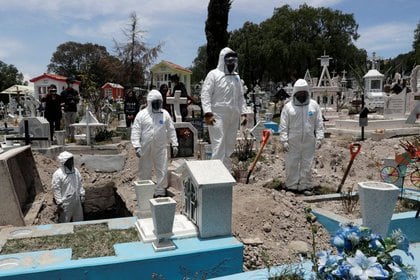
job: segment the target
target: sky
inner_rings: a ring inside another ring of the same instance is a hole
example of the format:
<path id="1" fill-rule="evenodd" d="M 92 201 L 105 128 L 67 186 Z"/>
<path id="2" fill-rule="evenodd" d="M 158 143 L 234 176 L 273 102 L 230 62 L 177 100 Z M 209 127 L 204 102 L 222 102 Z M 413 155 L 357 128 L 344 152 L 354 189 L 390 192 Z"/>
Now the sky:
<path id="1" fill-rule="evenodd" d="M 123 42 L 124 38 L 122 30 L 128 26 L 130 13 L 136 12 L 143 39 L 150 48 L 163 42 L 163 49 L 154 63 L 167 60 L 185 67 L 191 66 L 199 48 L 206 43 L 204 28 L 207 17 L 208 0 L 61 0 L 0 0 L 0 61 L 13 65 L 22 73 L 27 81 L 46 72 L 52 55 L 60 44 L 70 41 L 81 43 L 92 43 L 105 46 L 110 54 L 114 53 L 114 41 Z M 353 15 L 359 26 L 358 32 L 361 36 L 355 43 L 357 47 L 365 49 L 370 56 L 374 51 L 378 57 L 389 58 L 411 51 L 415 28 L 420 21 L 420 0 L 309 0 L 305 1 L 293 0 L 233 0 L 229 16 L 228 31 L 241 28 L 246 21 L 258 24 L 272 16 L 275 8 L 285 5 L 295 8 L 304 3 L 314 7 L 326 7 Z"/>

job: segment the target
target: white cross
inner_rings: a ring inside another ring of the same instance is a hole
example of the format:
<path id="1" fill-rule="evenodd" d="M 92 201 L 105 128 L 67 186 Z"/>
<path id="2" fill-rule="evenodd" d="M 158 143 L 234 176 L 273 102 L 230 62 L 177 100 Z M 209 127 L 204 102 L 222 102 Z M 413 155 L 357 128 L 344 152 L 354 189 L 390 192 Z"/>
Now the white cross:
<path id="1" fill-rule="evenodd" d="M 19 118 L 22 118 L 22 111 L 24 110 L 20 105 L 17 110 L 19 113 Z"/>
<path id="2" fill-rule="evenodd" d="M 181 91 L 180 90 L 176 90 L 174 96 L 172 97 L 167 97 L 167 104 L 173 104 L 174 111 L 175 115 L 175 122 L 182 122 L 182 118 L 180 110 L 180 104 L 187 104 L 188 100 L 186 97 L 180 97 L 181 93 Z"/>

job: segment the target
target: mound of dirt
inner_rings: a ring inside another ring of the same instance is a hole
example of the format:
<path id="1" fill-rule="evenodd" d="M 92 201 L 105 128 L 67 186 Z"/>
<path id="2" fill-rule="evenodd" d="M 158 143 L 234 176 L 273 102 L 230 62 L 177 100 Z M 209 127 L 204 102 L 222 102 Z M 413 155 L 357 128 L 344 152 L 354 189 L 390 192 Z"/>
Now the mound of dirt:
<path id="1" fill-rule="evenodd" d="M 272 264 L 281 264 L 299 261 L 301 255 L 309 256 L 312 244 L 312 233 L 309 225 L 306 220 L 305 207 L 311 206 L 301 200 L 301 194 L 295 194 L 282 189 L 285 178 L 284 163 L 284 155 L 278 143 L 278 137 L 272 137 L 266 146 L 259 161 L 254 170 L 249 184 L 238 183 L 234 186 L 233 201 L 233 234 L 245 244 L 244 265 L 245 270 L 264 266 L 266 261 L 263 256 L 268 255 Z M 326 138 L 322 147 L 317 152 L 313 175 L 314 186 L 335 193 L 350 160 L 350 140 L 337 137 Z M 355 160 L 342 191 L 357 190 L 357 182 L 366 181 L 376 181 L 380 180 L 379 172 L 384 158 L 393 158 L 396 152 L 404 152 L 399 145 L 400 138 L 383 140 L 379 142 L 368 140 L 361 142 L 362 147 L 360 153 Z M 136 179 L 137 159 L 130 143 L 123 140 L 119 145 L 126 158 L 125 167 L 121 172 L 109 173 L 101 173 L 90 170 L 83 166 L 79 168 L 83 178 L 85 188 L 108 184 L 113 181 L 118 192 L 124 196 L 127 209 L 133 213 L 136 203 L 135 194 L 131 184 Z M 46 196 L 43 208 L 37 219 L 36 224 L 47 224 L 56 222 L 55 207 L 52 197 L 51 184 L 51 176 L 58 166 L 56 161 L 38 153 L 34 153 L 37 166 Z M 318 223 L 319 229 L 316 235 L 316 242 L 317 250 L 329 248 L 330 235 Z M 177 193 L 174 198 L 180 203 L 180 197 Z"/>

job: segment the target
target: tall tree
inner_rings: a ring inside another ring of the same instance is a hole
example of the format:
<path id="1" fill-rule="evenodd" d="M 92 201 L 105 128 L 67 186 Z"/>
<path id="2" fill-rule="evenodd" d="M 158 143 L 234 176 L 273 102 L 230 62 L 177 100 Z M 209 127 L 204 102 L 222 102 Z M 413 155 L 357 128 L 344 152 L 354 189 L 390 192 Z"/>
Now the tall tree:
<path id="1" fill-rule="evenodd" d="M 121 61 L 123 65 L 123 72 L 127 78 L 124 82 L 125 85 L 130 87 L 144 85 L 145 81 L 145 73 L 157 57 L 161 50 L 163 43 L 160 43 L 156 46 L 150 47 L 143 41 L 144 39 L 142 35 L 146 32 L 140 28 L 137 15 L 134 11 L 130 16 L 128 27 L 122 30 L 127 42 L 120 43 L 114 40 L 117 56 Z"/>
<path id="2" fill-rule="evenodd" d="M 206 73 L 217 66 L 220 50 L 227 46 L 228 44 L 229 35 L 227 31 L 229 10 L 231 6 L 231 0 L 210 0 L 208 7 L 208 15 L 205 26 L 205 30 L 207 41 L 207 52 Z"/>
<path id="3" fill-rule="evenodd" d="M 0 91 L 2 91 L 16 84 L 22 85 L 24 83 L 23 78 L 24 80 L 23 74 L 19 72 L 17 68 L 13 65 L 11 64 L 9 65 L 0 60 Z"/>
<path id="4" fill-rule="evenodd" d="M 207 54 L 206 49 L 206 45 L 204 45 L 199 47 L 197 53 L 197 57 L 194 59 L 193 64 L 191 68 L 192 72 L 191 80 L 192 84 L 194 84 L 198 83 L 205 78 L 206 74 L 207 74 L 206 70 Z"/>
<path id="5" fill-rule="evenodd" d="M 412 46 L 414 50 L 414 53 L 415 63 L 419 65 L 420 63 L 420 21 L 417 25 L 417 27 L 414 32 L 414 40 Z"/>

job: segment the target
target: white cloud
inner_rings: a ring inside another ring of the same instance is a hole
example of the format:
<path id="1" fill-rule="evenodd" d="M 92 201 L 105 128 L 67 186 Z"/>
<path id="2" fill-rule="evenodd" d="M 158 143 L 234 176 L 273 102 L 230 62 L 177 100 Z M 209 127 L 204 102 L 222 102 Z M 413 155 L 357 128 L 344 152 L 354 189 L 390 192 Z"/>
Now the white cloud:
<path id="1" fill-rule="evenodd" d="M 355 43 L 357 47 L 365 49 L 369 53 L 376 52 L 377 55 L 386 58 L 392 57 L 401 53 L 407 52 L 412 49 L 412 45 L 414 30 L 412 24 L 397 22 L 389 22 L 387 23 L 366 28 L 359 30 L 360 38 Z"/>

